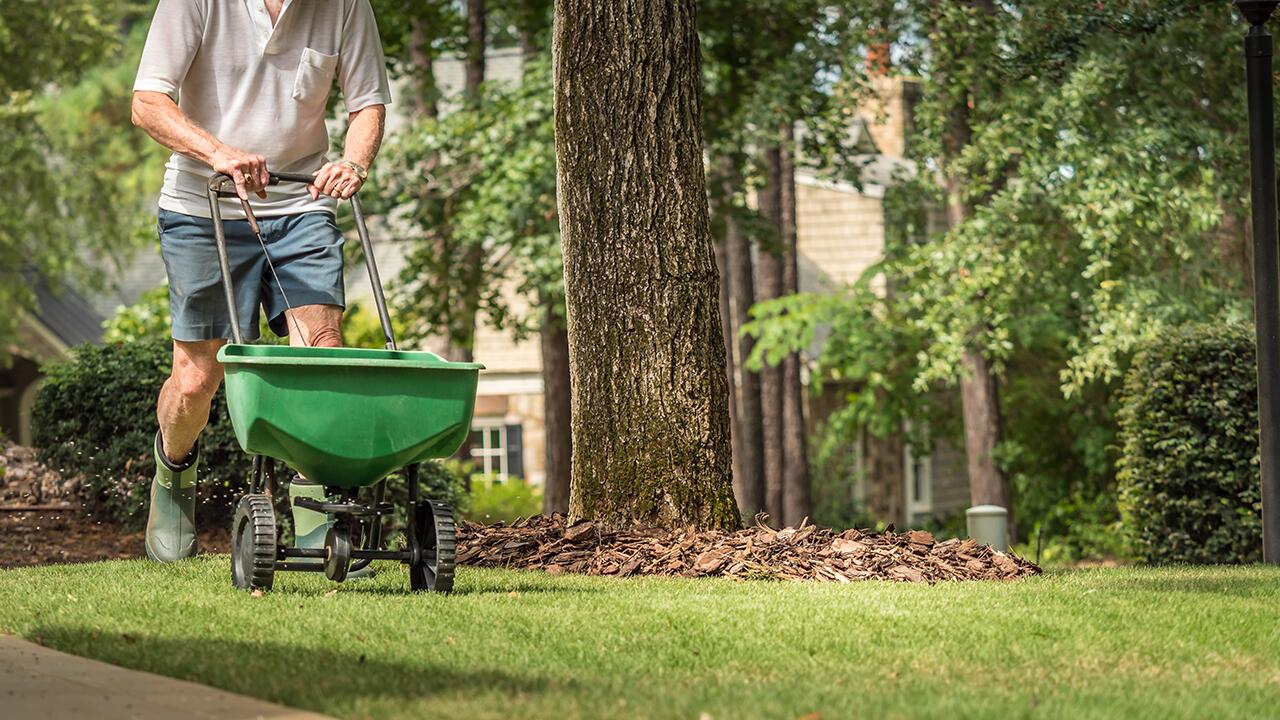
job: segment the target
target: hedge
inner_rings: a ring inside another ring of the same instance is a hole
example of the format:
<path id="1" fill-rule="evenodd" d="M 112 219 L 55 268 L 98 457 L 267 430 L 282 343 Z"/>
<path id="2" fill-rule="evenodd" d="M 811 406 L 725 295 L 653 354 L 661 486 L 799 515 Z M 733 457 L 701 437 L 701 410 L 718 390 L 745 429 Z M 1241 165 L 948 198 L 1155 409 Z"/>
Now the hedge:
<path id="1" fill-rule="evenodd" d="M 81 474 L 87 509 L 99 519 L 138 529 L 145 524 L 150 483 L 156 467 L 151 446 L 156 432 L 156 398 L 169 372 L 172 351 L 168 341 L 138 340 L 127 343 L 77 347 L 68 361 L 45 368 L 47 377 L 37 396 L 32 419 L 33 442 L 43 463 L 65 475 Z M 198 481 L 197 523 L 229 523 L 236 502 L 246 486 L 251 464 L 249 456 L 240 449 L 225 408 L 222 389 L 214 399 L 210 422 L 201 437 L 201 460 Z M 459 501 L 459 479 L 437 463 L 426 463 L 422 476 L 429 495 Z M 391 487 L 391 497 L 403 497 L 403 488 Z"/>
<path id="2" fill-rule="evenodd" d="M 1193 326 L 1181 328 L 1139 352 L 1127 374 L 1118 415 L 1121 455 L 1117 463 L 1121 511 L 1137 556 L 1147 563 L 1247 563 L 1260 561 L 1261 517 L 1254 334 L 1245 326 Z"/>

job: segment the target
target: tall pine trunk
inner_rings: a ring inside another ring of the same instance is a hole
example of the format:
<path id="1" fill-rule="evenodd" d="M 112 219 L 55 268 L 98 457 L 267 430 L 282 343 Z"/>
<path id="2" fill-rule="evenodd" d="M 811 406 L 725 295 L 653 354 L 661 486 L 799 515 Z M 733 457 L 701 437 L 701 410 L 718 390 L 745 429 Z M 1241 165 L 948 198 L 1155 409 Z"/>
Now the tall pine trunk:
<path id="1" fill-rule="evenodd" d="M 556 312 L 554 299 L 542 299 L 545 314 L 540 331 L 542 371 L 544 393 L 545 449 L 544 514 L 557 512 L 567 513 L 569 509 L 571 468 L 572 464 L 571 391 L 568 339 L 563 318 Z"/>
<path id="2" fill-rule="evenodd" d="M 732 200 L 741 189 L 742 179 L 734 161 L 730 159 L 725 164 L 724 194 L 727 199 L 723 220 L 725 257 L 731 322 L 729 336 L 730 346 L 736 346 L 737 363 L 734 369 L 734 452 L 735 466 L 734 489 L 740 512 L 748 522 L 764 509 L 764 489 L 760 379 L 759 374 L 749 369 L 746 363 L 754 348 L 754 336 L 740 334 L 741 326 L 749 320 L 751 307 L 756 301 L 750 240 L 736 217 Z"/>
<path id="3" fill-rule="evenodd" d="M 731 442 L 733 493 L 742 514 L 742 495 L 740 483 L 742 475 L 740 466 L 743 440 L 741 436 L 736 397 L 737 384 L 735 374 L 737 362 L 734 356 L 735 350 L 732 335 L 733 324 L 730 300 L 731 293 L 727 262 L 728 255 L 726 239 L 723 233 L 714 240 L 715 263 L 719 279 L 718 308 L 721 323 L 723 343 L 725 351 L 725 362 Z M 712 205 L 718 205 L 717 214 L 723 215 L 724 207 L 722 202 L 716 202 Z"/>
<path id="4" fill-rule="evenodd" d="M 783 367 L 766 365 L 760 371 L 762 434 L 762 460 L 765 510 L 774 525 L 785 524 L 784 491 L 784 400 Z M 765 185 L 758 191 L 757 202 L 759 211 L 774 231 L 759 244 L 757 256 L 758 296 L 761 301 L 782 297 L 784 286 L 781 240 L 782 208 L 782 170 L 781 149 L 775 145 L 764 150 Z"/>
<path id="5" fill-rule="evenodd" d="M 473 245 L 464 252 L 458 275 L 460 288 L 457 299 L 457 316 L 460 320 L 462 333 L 457 340 L 451 340 L 446 349 L 448 353 L 447 358 L 461 362 L 473 362 L 477 322 L 477 315 L 485 257 L 483 246 Z M 485 0 L 466 0 L 467 37 L 464 82 L 464 102 L 471 106 L 478 104 L 480 95 L 480 86 L 484 80 L 486 68 L 485 57 L 487 37 Z M 469 434 L 454 456 L 466 462 L 471 459 L 472 443 Z M 470 480 L 466 487 L 470 491 Z"/>
<path id="6" fill-rule="evenodd" d="M 572 386 L 573 464 L 570 515 L 614 526 L 640 525 L 733 528 L 740 524 L 731 489 L 731 461 L 725 355 L 718 310 L 718 281 L 709 224 L 700 123 L 701 75 L 694 0 L 556 0 L 554 25 L 555 127 Z"/>
<path id="7" fill-rule="evenodd" d="M 748 470 L 744 465 L 747 440 L 742 431 L 739 373 L 742 366 L 742 357 L 735 357 L 737 349 L 734 338 L 733 281 L 729 268 L 730 254 L 729 244 L 734 241 L 736 232 L 732 203 L 736 171 L 732 156 L 722 156 L 716 162 L 711 205 L 716 226 L 715 251 L 717 269 L 720 279 L 720 313 L 726 356 L 726 375 L 728 384 L 733 470 L 733 492 L 741 515 L 746 522 L 755 514 L 747 495 L 750 491 L 744 484 Z"/>
<path id="8" fill-rule="evenodd" d="M 475 102 L 479 96 L 479 87 L 485 78 L 486 68 L 487 21 L 485 0 L 466 0 L 466 12 L 467 38 L 465 52 L 466 60 L 464 82 L 464 95 L 467 102 Z"/>
<path id="9" fill-rule="evenodd" d="M 782 366 L 783 404 L 783 516 L 787 525 L 796 526 L 812 514 L 810 481 L 807 454 L 807 436 L 804 415 L 804 389 L 801 373 L 801 357 L 796 351 L 786 356 Z M 780 208 L 782 255 L 782 294 L 793 294 L 799 292 L 798 245 L 796 210 L 796 189 L 793 147 L 794 131 L 789 122 L 783 129 L 784 145 L 780 154 Z"/>
<path id="10" fill-rule="evenodd" d="M 994 504 L 1008 509 L 1010 539 L 1017 537 L 1007 475 L 995 462 L 995 452 L 1003 433 L 997 378 L 983 350 L 983 341 L 989 331 L 987 327 L 979 325 L 970 329 L 968 344 L 962 358 L 961 398 L 968 477 L 972 504 Z M 971 141 L 971 108 L 980 100 L 974 87 L 951 88 L 953 100 L 942 135 L 944 181 L 949 225 L 954 228 L 964 223 L 972 214 L 974 209 L 967 178 L 962 168 L 955 165 Z M 973 54 L 972 44 L 963 39 L 964 28 L 960 28 L 956 37 L 947 37 L 945 28 L 939 38 L 940 42 L 954 42 L 959 48 L 950 48 L 951 62 L 968 62 Z M 945 84 L 949 77 L 963 76 L 963 68 L 940 67 L 937 72 L 938 83 Z M 972 7 L 989 16 L 997 12 L 993 0 L 970 0 Z"/>

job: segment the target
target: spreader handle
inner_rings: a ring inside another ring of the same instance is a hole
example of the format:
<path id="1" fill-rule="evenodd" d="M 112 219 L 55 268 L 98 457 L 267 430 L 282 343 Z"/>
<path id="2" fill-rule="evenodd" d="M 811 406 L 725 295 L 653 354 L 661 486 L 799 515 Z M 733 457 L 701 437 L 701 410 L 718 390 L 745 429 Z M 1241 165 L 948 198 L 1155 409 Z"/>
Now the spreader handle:
<path id="1" fill-rule="evenodd" d="M 240 201 L 252 230 L 256 235 L 259 231 L 257 221 L 248 202 L 240 198 L 234 189 L 234 182 L 230 176 L 224 173 L 217 173 L 208 180 L 208 195 L 220 267 L 232 330 L 232 339 L 237 344 L 245 344 L 240 327 L 220 209 L 219 197 L 233 198 Z M 362 208 L 357 194 L 353 194 L 350 199 L 357 232 L 359 236 L 372 289 L 387 348 L 393 350 L 398 349 Z M 313 184 L 316 175 L 300 173 L 269 173 L 269 185 L 276 185 L 282 182 Z M 227 190 L 229 184 L 233 189 Z"/>

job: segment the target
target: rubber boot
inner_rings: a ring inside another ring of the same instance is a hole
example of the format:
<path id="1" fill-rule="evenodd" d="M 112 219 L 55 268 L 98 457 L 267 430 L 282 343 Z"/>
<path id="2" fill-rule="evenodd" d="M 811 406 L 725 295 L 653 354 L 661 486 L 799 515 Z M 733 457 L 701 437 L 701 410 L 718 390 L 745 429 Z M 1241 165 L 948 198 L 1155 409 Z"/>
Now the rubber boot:
<path id="1" fill-rule="evenodd" d="M 323 502 L 327 497 L 323 487 L 298 476 L 290 483 L 289 492 L 294 527 L 295 547 L 302 549 L 318 549 L 324 547 L 327 533 L 335 521 L 335 516 L 297 506 L 294 501 L 298 498 L 304 497 Z M 374 570 L 369 565 L 362 569 L 350 572 L 347 576 L 348 580 L 374 577 Z M 299 562 L 312 562 L 307 559 Z"/>
<path id="2" fill-rule="evenodd" d="M 197 443 L 183 461 L 177 464 L 170 461 L 164 452 L 160 432 L 155 439 L 156 474 L 150 487 L 150 504 L 145 539 L 146 554 L 151 560 L 159 562 L 174 562 L 196 555 L 197 543 L 194 520 L 195 508 L 195 489 L 199 449 Z"/>

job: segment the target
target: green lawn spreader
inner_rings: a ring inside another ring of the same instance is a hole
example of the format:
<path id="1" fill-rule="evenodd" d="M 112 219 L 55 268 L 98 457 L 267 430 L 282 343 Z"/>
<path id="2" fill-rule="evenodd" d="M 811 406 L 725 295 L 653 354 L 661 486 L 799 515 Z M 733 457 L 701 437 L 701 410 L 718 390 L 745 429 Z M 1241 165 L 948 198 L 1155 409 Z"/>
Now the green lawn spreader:
<path id="1" fill-rule="evenodd" d="M 232 526 L 232 582 L 244 589 L 270 589 L 276 571 L 320 571 L 336 582 L 376 560 L 397 560 L 408 565 L 412 589 L 448 592 L 452 588 L 455 559 L 455 533 L 452 509 L 444 502 L 419 497 L 419 462 L 454 454 L 470 431 L 480 364 L 448 362 L 431 353 L 402 351 L 397 348 L 363 213 L 357 196 L 350 199 L 387 348 L 383 349 L 296 347 L 246 344 L 241 334 L 218 198 L 236 198 L 230 177 L 219 173 L 209 180 L 209 200 L 234 341 L 221 349 L 217 358 L 224 364 L 227 405 L 239 445 L 253 457 L 249 491 L 239 499 Z M 325 486 L 325 499 L 294 498 L 295 505 L 334 516 L 322 548 L 291 548 L 279 543 L 274 508 L 266 489 L 276 480 L 275 461 L 281 461 L 312 482 Z M 402 470 L 408 489 L 406 544 L 402 549 L 384 549 L 383 519 L 396 509 L 385 497 L 387 475 Z M 312 175 L 272 173 L 270 182 L 312 182 Z M 242 202 L 252 231 L 258 233 L 257 223 L 248 204 Z M 371 501 L 361 502 L 358 490 L 373 486 Z"/>

